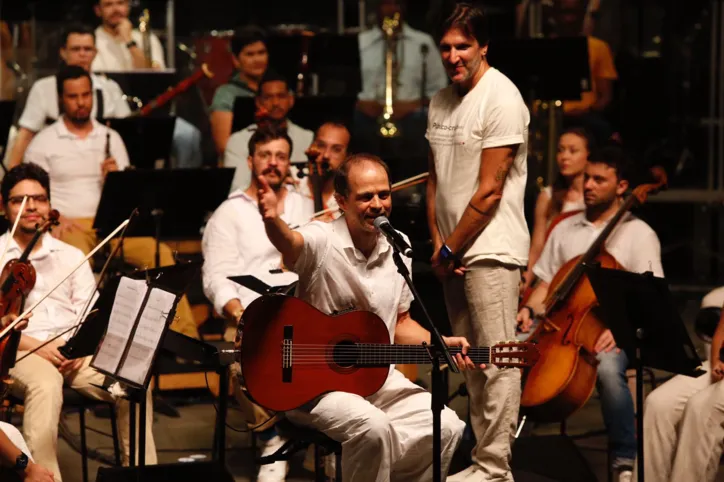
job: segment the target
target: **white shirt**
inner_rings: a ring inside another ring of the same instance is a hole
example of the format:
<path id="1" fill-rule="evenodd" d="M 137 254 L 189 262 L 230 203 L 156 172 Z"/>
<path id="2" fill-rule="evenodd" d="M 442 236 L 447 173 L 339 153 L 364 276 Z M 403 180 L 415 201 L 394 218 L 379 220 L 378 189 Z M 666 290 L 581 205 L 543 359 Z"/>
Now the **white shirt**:
<path id="1" fill-rule="evenodd" d="M 91 70 L 95 72 L 110 72 L 140 70 L 133 67 L 132 57 L 130 52 L 125 43 L 110 34 L 100 25 L 95 31 L 97 54 L 91 66 Z M 157 36 L 151 32 L 150 36 L 151 42 L 151 57 L 153 62 L 157 64 L 159 68 L 165 68 L 164 53 L 161 43 Z M 139 49 L 144 50 L 143 39 L 143 35 L 138 30 L 134 29 L 131 33 L 132 38 L 137 44 Z"/>
<path id="2" fill-rule="evenodd" d="M 18 429 L 12 425 L 4 422 L 0 422 L 0 431 L 4 432 L 11 442 L 17 448 L 26 455 L 27 455 L 30 460 L 34 462 L 34 460 L 24 439 Z M 0 468 L 0 474 L 2 474 L 2 468 Z"/>
<path id="3" fill-rule="evenodd" d="M 296 296 L 309 303 L 321 311 L 328 314 L 353 307 L 358 310 L 370 311 L 376 314 L 386 323 L 392 343 L 399 313 L 408 312 L 413 297 L 403 278 L 398 272 L 392 256 L 394 251 L 384 236 L 380 234 L 375 248 L 368 259 L 354 245 L 344 216 L 329 223 L 315 221 L 299 229 L 304 239 L 304 248 L 293 270 L 300 276 Z M 411 259 L 403 257 L 406 266 L 411 272 Z"/>
<path id="4" fill-rule="evenodd" d="M 573 211 L 585 210 L 585 203 L 582 196 L 578 201 L 564 201 L 561 207 L 560 215 L 561 214 Z M 551 186 L 547 186 L 542 191 L 552 200 L 553 198 L 553 192 Z M 547 226 L 550 225 L 554 218 L 547 219 Z"/>
<path id="5" fill-rule="evenodd" d="M 95 290 L 95 279 L 88 261 L 84 264 L 34 309 L 27 327 L 22 333 L 41 341 L 54 337 L 78 322 L 78 317 L 88 299 Z M 30 308 L 83 260 L 84 256 L 80 250 L 45 233 L 42 239 L 42 244 L 36 251 L 30 254 L 29 259 L 36 271 L 36 282 L 25 303 L 25 308 Z M 22 252 L 14 239 L 11 239 L 5 259 L 19 258 Z M 4 249 L 9 233 L 5 232 L 0 238 L 0 249 Z M 67 340 L 74 334 L 74 329 L 63 335 L 63 339 Z"/>
<path id="6" fill-rule="evenodd" d="M 433 156 L 437 183 L 435 204 L 438 227 L 443 238 L 447 238 L 458 224 L 473 195 L 478 190 L 482 150 L 516 144 L 515 158 L 505 181 L 502 198 L 492 220 L 474 240 L 461 257 L 466 267 L 479 260 L 496 260 L 503 263 L 521 266 L 526 266 L 529 251 L 530 237 L 524 214 L 524 194 L 527 176 L 527 153 L 529 112 L 516 86 L 498 70 L 491 67 L 472 90 L 461 99 L 452 85 L 440 91 L 430 101 L 427 134 Z"/>
<path id="7" fill-rule="evenodd" d="M 227 143 L 223 159 L 223 167 L 231 167 L 236 168 L 234 177 L 231 187 L 231 191 L 238 189 L 245 190 L 248 188 L 251 180 L 251 172 L 248 166 L 248 159 L 249 155 L 248 146 L 249 141 L 257 128 L 257 124 L 251 124 L 245 128 L 232 134 Z M 311 144 L 314 138 L 314 133 L 295 124 L 287 119 L 287 132 L 292 142 L 292 149 L 290 155 L 290 161 L 307 161 L 304 153 Z M 292 174 L 296 175 L 296 170 L 292 169 Z"/>
<path id="8" fill-rule="evenodd" d="M 448 79 L 442 63 L 436 43 L 430 35 L 412 28 L 405 22 L 398 38 L 396 53 L 398 64 L 398 72 L 395 99 L 401 101 L 421 99 L 422 87 L 423 55 L 421 51 L 424 45 L 427 49 L 426 62 L 426 77 L 425 96 L 429 99 L 439 90 L 448 85 Z M 385 66 L 386 44 L 382 30 L 378 25 L 373 28 L 359 33 L 359 45 L 362 79 L 362 90 L 357 97 L 361 100 L 376 100 L 384 103 L 385 95 Z"/>
<path id="9" fill-rule="evenodd" d="M 244 308 L 260 295 L 228 279 L 229 276 L 252 275 L 271 286 L 281 286 L 290 284 L 298 279 L 297 274 L 286 271 L 276 274 L 269 272 L 281 268 L 282 255 L 268 239 L 263 221 L 256 201 L 240 190 L 236 190 L 216 210 L 206 225 L 203 236 L 202 249 L 204 258 L 203 271 L 203 291 L 218 313 L 223 313 L 223 308 L 230 300 L 238 298 Z M 293 225 L 307 224 L 313 213 L 313 205 L 312 201 L 294 192 L 287 192 L 284 204 L 284 212 L 280 217 L 287 223 Z"/>
<path id="10" fill-rule="evenodd" d="M 39 132 L 30 143 L 25 153 L 24 162 L 32 162 L 45 169 L 50 177 L 52 205 L 63 215 L 70 218 L 94 218 L 99 203 L 103 185 L 101 165 L 105 158 L 107 134 L 110 131 L 110 152 L 117 162 L 120 171 L 129 166 L 128 154 L 121 138 L 117 132 L 92 119 L 93 129 L 83 140 L 68 130 L 62 116 L 59 120 Z"/>
<path id="11" fill-rule="evenodd" d="M 314 197 L 311 186 L 310 187 L 309 179 L 306 177 L 298 181 L 298 183 L 292 188 L 297 192 L 313 201 Z M 325 209 L 331 210 L 331 214 L 335 220 L 342 215 L 341 211 L 333 193 L 327 201 Z M 292 175 L 296 175 L 294 172 Z"/>
<path id="12" fill-rule="evenodd" d="M 628 213 L 610 235 L 605 245 L 607 251 L 629 272 L 640 273 L 650 271 L 657 277 L 664 277 L 660 254 L 660 244 L 656 233 L 643 221 Z M 605 227 L 607 223 L 596 226 L 587 220 L 584 213 L 578 213 L 562 221 L 551 231 L 540 257 L 533 269 L 534 274 L 548 284 L 564 264 L 575 257 L 583 254 Z"/>
<path id="13" fill-rule="evenodd" d="M 20 127 L 24 127 L 34 132 L 38 132 L 46 126 L 46 119 L 57 120 L 59 116 L 59 106 L 56 76 L 47 76 L 36 81 L 29 92 L 25 107 L 18 123 Z M 96 90 L 100 90 L 103 98 L 103 118 L 120 118 L 127 117 L 131 112 L 127 102 L 123 98 L 123 93 L 119 85 L 111 79 L 99 75 L 91 74 L 93 96 L 93 104 L 90 117 L 97 118 Z"/>

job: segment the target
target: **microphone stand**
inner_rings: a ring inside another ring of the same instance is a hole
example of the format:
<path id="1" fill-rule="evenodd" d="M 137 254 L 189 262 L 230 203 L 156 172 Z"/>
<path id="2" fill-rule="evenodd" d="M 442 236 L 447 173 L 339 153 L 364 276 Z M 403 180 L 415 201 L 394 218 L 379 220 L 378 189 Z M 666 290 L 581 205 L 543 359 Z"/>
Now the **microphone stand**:
<path id="1" fill-rule="evenodd" d="M 433 422 L 433 482 L 443 482 L 442 473 L 441 452 L 442 448 L 441 437 L 441 414 L 447 400 L 447 393 L 443 389 L 443 377 L 440 367 L 440 357 L 444 358 L 449 368 L 456 373 L 460 372 L 440 334 L 432 320 L 424 304 L 411 279 L 409 270 L 402 259 L 401 254 L 392 242 L 391 244 L 393 249 L 393 258 L 398 271 L 403 277 L 413 295 L 418 302 L 424 315 L 424 322 L 431 335 L 431 344 L 429 345 L 423 342 L 432 363 L 431 390 L 431 406 Z"/>

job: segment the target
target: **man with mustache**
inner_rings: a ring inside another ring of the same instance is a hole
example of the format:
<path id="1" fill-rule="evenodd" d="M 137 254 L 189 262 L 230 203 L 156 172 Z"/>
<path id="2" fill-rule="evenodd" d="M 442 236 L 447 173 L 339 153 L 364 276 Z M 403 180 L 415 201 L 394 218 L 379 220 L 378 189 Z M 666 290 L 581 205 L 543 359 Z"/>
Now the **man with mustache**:
<path id="1" fill-rule="evenodd" d="M 246 190 L 236 189 L 214 213 L 205 227 L 202 245 L 204 258 L 203 273 L 204 292 L 217 311 L 229 321 L 233 338 L 243 309 L 260 295 L 232 281 L 227 277 L 247 274 L 252 275 L 272 286 L 278 286 L 292 283 L 297 280 L 297 274 L 283 270 L 281 253 L 274 247 L 267 237 L 262 219 L 257 206 L 261 178 L 276 194 L 278 202 L 277 206 L 285 223 L 293 225 L 306 224 L 313 214 L 313 204 L 310 199 L 288 189 L 283 183 L 289 172 L 289 158 L 293 142 L 285 131 L 277 126 L 271 125 L 256 130 L 248 143 L 249 156 L 246 163 L 252 173 L 251 184 Z M 238 382 L 238 376 L 232 376 L 232 383 L 249 427 L 256 427 L 271 417 L 268 413 L 248 400 Z M 264 482 L 283 481 L 288 470 L 286 461 L 260 466 L 257 480 Z M 273 426 L 263 425 L 257 435 L 264 444 L 261 455 L 267 455 L 276 451 L 284 441 L 277 435 Z M 232 371 L 238 375 L 240 368 L 238 362 L 232 366 Z"/>
<path id="2" fill-rule="evenodd" d="M 442 281 L 447 309 L 454 334 L 468 338 L 475 345 L 490 345 L 515 338 L 515 317 L 518 301 L 518 285 L 527 261 L 530 237 L 523 210 L 524 193 L 527 175 L 527 152 L 529 112 L 516 86 L 502 73 L 487 63 L 488 31 L 482 10 L 461 2 L 442 23 L 438 37 L 439 52 L 452 85 L 438 92 L 430 102 L 427 136 L 430 144 L 430 175 L 427 185 L 428 220 L 434 246 L 433 269 Z M 516 427 L 520 393 L 520 374 L 518 370 L 502 370 L 492 366 L 480 372 L 468 372 L 466 378 L 470 399 L 472 428 L 478 441 L 472 453 L 473 466 L 447 479 L 451 481 L 513 481 L 510 468 L 511 444 Z"/>
<path id="3" fill-rule="evenodd" d="M 517 317 L 523 332 L 529 332 L 533 324 L 534 316 L 545 312 L 545 300 L 549 292 L 549 284 L 555 275 L 566 262 L 585 252 L 618 210 L 623 201 L 623 197 L 629 186 L 629 163 L 619 148 L 607 147 L 590 155 L 584 174 L 584 193 L 585 211 L 563 220 L 551 231 L 540 257 L 532 270 L 541 281 L 527 300 L 528 305 L 521 309 Z M 625 352 L 616 347 L 616 343 L 610 330 L 605 330 L 595 344 L 595 355 L 599 362 L 597 369 L 602 414 L 608 433 L 612 456 L 612 468 L 617 475 L 616 482 L 629 482 L 633 480 L 632 472 L 636 453 L 634 406 L 625 371 L 629 365 Z M 656 277 L 664 277 L 660 256 L 660 244 L 656 233 L 643 221 L 630 214 L 626 215 L 607 240 L 605 248 L 628 271 L 640 273 L 651 271 Z"/>
<path id="4" fill-rule="evenodd" d="M 296 149 L 292 149 L 290 155 L 290 161 L 307 161 L 304 152 L 305 146 L 309 146 L 313 141 L 314 133 L 293 123 L 287 116 L 294 104 L 294 95 L 290 92 L 287 80 L 278 74 L 273 72 L 267 71 L 260 83 L 256 98 L 256 108 L 266 112 L 265 122 L 277 124 L 286 130 Z M 232 167 L 236 168 L 231 190 L 242 189 L 247 189 L 251 180 L 251 174 L 247 159 L 249 158 L 248 143 L 258 126 L 254 123 L 231 135 L 227 143 L 223 161 L 223 167 Z"/>

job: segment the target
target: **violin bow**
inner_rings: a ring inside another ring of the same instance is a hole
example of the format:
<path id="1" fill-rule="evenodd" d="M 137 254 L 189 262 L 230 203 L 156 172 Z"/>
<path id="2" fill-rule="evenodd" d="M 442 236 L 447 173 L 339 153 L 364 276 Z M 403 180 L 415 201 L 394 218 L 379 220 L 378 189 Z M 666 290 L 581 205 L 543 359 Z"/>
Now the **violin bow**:
<path id="1" fill-rule="evenodd" d="M 51 289 L 45 294 L 34 304 L 17 317 L 14 321 L 7 325 L 0 333 L 0 339 L 6 336 L 9 331 L 13 329 L 18 324 L 42 302 L 51 294 L 97 252 L 102 247 L 107 243 L 122 229 L 130 222 L 130 218 L 124 221 L 89 253 L 85 256 L 83 260 L 74 268 L 61 280 Z"/>
<path id="2" fill-rule="evenodd" d="M 19 221 L 22 216 L 27 200 L 27 196 L 24 196 L 20 208 L 20 210 L 17 216 L 5 245 L 1 256 L 0 257 L 0 266 L 4 266 L 3 262 L 9 248 L 9 244 L 14 237 Z"/>
<path id="3" fill-rule="evenodd" d="M 395 192 L 425 182 L 429 176 L 429 172 L 425 172 L 397 182 L 391 185 L 392 192 Z M 310 221 L 312 221 L 327 214 L 339 212 L 339 208 L 329 208 L 313 213 Z M 290 226 L 290 229 L 298 229 L 300 225 Z"/>

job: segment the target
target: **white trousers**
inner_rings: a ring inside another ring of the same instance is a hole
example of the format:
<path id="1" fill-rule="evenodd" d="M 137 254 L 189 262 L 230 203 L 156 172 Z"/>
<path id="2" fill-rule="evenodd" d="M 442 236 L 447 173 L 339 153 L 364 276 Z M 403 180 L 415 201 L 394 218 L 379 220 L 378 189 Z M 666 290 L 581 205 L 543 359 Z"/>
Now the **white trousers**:
<path id="1" fill-rule="evenodd" d="M 430 393 L 406 379 L 399 371 L 393 370 L 383 387 L 375 394 L 366 398 L 342 392 L 332 392 L 321 397 L 307 406 L 286 413 L 287 418 L 294 423 L 316 429 L 342 444 L 342 462 L 343 480 L 347 482 L 432 481 L 432 418 Z M 441 415 L 443 481 L 446 475 L 454 452 L 460 442 L 465 425 L 452 410 L 446 407 Z"/>
<path id="2" fill-rule="evenodd" d="M 646 399 L 644 409 L 644 462 L 645 478 L 647 482 L 711 482 L 715 481 L 724 444 L 724 382 L 712 383 L 709 371 L 709 361 L 703 363 L 707 373 L 696 378 L 678 375 L 652 392 Z"/>

